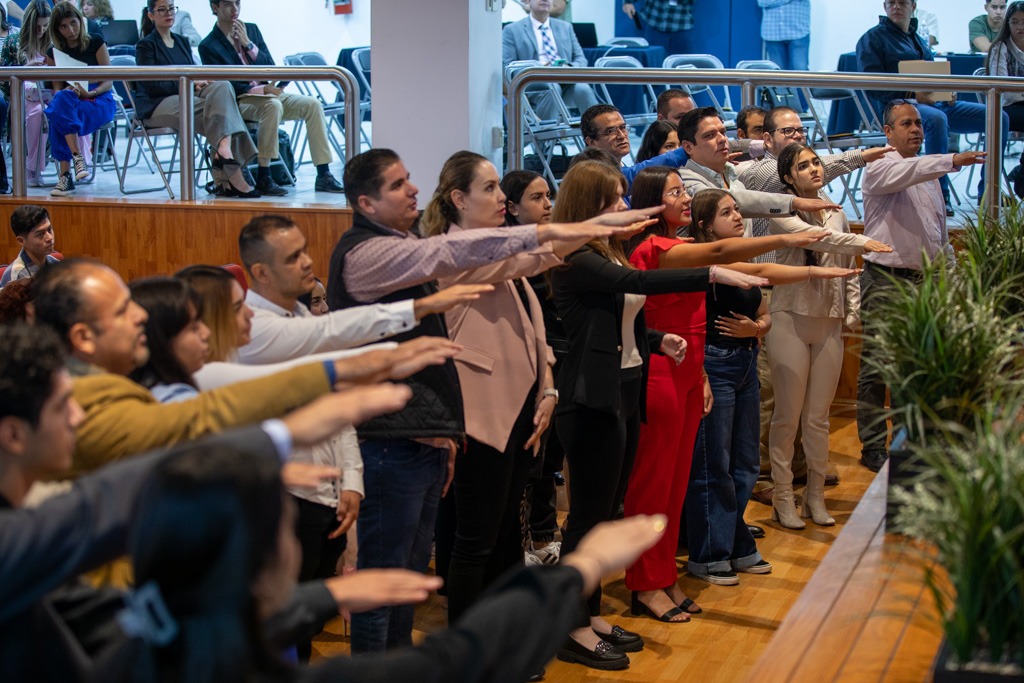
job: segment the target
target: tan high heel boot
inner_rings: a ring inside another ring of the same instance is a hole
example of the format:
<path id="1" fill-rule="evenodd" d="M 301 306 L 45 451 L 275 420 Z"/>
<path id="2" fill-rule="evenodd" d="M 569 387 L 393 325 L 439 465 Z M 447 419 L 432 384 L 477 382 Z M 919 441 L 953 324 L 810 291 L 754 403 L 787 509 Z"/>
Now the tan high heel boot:
<path id="1" fill-rule="evenodd" d="M 794 501 L 793 490 L 792 483 L 788 484 L 776 484 L 772 499 L 773 509 L 772 520 L 779 522 L 781 526 L 791 529 L 804 529 L 806 525 L 797 514 Z"/>
<path id="2" fill-rule="evenodd" d="M 835 521 L 826 508 L 824 498 L 824 488 L 825 474 L 809 471 L 807 484 L 804 495 L 804 504 L 800 515 L 804 518 L 811 518 L 815 524 L 822 526 L 829 526 L 834 525 Z"/>

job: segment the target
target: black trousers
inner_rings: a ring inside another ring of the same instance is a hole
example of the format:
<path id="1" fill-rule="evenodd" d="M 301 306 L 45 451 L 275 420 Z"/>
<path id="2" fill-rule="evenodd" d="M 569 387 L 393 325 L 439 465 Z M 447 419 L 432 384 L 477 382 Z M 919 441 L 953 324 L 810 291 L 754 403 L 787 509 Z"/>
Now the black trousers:
<path id="1" fill-rule="evenodd" d="M 454 622 L 476 601 L 480 594 L 509 568 L 524 563 L 519 511 L 528 476 L 534 460 L 533 449 L 522 448 L 532 433 L 536 389 L 529 393 L 512 429 L 505 451 L 499 451 L 472 438 L 468 439 L 466 450 L 457 456 L 453 486 L 456 518 L 456 529 L 448 573 L 449 622 Z"/>
<path id="2" fill-rule="evenodd" d="M 542 441 L 541 455 L 534 461 L 528 482 L 525 499 L 526 513 L 526 525 L 524 537 L 536 543 L 548 543 L 553 541 L 558 530 L 557 515 L 557 494 L 554 474 L 562 469 L 564 461 L 564 449 L 552 426 L 544 435 Z"/>
<path id="3" fill-rule="evenodd" d="M 599 523 L 612 519 L 623 499 L 637 450 L 640 424 L 640 400 L 642 388 L 640 368 L 623 371 L 620 378 L 621 406 L 620 416 L 579 405 L 574 406 L 556 416 L 556 430 L 565 448 L 569 472 L 569 515 L 563 535 L 562 552 L 563 557 L 577 547 L 583 536 Z M 586 600 L 590 616 L 600 616 L 601 586 Z"/>
<path id="4" fill-rule="evenodd" d="M 338 527 L 336 508 L 311 502 L 296 496 L 291 496 L 297 506 L 296 533 L 302 552 L 299 582 L 335 576 L 337 572 L 337 562 L 347 546 L 346 535 L 332 540 L 328 535 Z M 297 644 L 298 655 L 301 661 L 308 661 L 311 654 L 311 641 Z"/>

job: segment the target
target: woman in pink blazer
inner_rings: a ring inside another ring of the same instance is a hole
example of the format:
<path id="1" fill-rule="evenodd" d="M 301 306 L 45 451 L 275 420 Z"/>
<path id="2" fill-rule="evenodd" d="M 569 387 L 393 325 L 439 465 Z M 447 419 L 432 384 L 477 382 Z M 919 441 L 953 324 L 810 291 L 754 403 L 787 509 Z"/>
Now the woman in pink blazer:
<path id="1" fill-rule="evenodd" d="M 441 288 L 460 283 L 494 283 L 494 290 L 445 314 L 451 338 L 465 347 L 455 358 L 465 408 L 466 446 L 457 456 L 454 481 L 456 533 L 448 575 L 449 620 L 454 622 L 505 569 L 524 562 L 519 516 L 520 504 L 531 467 L 558 400 L 551 371 L 553 357 L 546 342 L 542 308 L 526 278 L 562 264 L 562 257 L 586 243 L 591 232 L 581 228 L 568 239 L 549 241 L 526 253 L 483 267 L 439 280 Z M 483 155 L 460 151 L 448 159 L 441 172 L 438 187 L 421 220 L 421 231 L 424 236 L 498 226 L 505 222 L 506 201 L 496 169 Z"/>

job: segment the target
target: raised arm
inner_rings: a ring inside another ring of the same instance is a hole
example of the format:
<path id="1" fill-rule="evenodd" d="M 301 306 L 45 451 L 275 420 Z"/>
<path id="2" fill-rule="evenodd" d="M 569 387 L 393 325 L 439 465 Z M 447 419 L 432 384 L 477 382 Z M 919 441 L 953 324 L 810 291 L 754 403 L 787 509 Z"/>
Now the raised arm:
<path id="1" fill-rule="evenodd" d="M 828 230 L 822 239 L 802 247 L 814 251 L 851 255 L 859 255 L 871 252 L 892 252 L 891 247 L 861 235 L 845 232 L 839 232 Z M 778 234 L 799 234 L 818 229 L 798 216 L 787 216 L 770 219 L 769 225 L 771 232 Z"/>
<path id="2" fill-rule="evenodd" d="M 774 235 L 762 237 L 744 237 L 723 239 L 707 243 L 687 243 L 677 245 L 661 254 L 659 260 L 659 268 L 690 268 L 743 261 L 780 248 L 805 247 L 822 239 L 831 231 L 817 230 L 818 231 L 789 235 Z"/>
<path id="3" fill-rule="evenodd" d="M 553 271 L 554 285 L 569 291 L 599 291 L 619 293 L 654 294 L 706 291 L 709 284 L 709 272 L 707 268 L 672 270 L 640 271 L 617 264 L 589 249 L 582 249 L 566 259 L 570 266 Z"/>
<path id="4" fill-rule="evenodd" d="M 750 275 L 766 278 L 771 285 L 799 283 L 817 279 L 830 279 L 840 277 L 849 277 L 861 273 L 860 269 L 855 269 L 815 266 L 790 266 L 781 264 L 737 262 L 725 265 L 726 268 Z"/>

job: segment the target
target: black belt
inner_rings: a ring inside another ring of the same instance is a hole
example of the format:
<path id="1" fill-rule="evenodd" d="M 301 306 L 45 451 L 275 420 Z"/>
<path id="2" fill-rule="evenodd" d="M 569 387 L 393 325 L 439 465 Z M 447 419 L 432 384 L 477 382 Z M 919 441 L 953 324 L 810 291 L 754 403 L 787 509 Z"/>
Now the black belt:
<path id="1" fill-rule="evenodd" d="M 920 270 L 916 269 L 892 267 L 882 265 L 869 261 L 865 261 L 865 264 L 870 267 L 876 269 L 886 272 L 894 276 L 907 279 L 920 279 L 922 274 Z"/>

